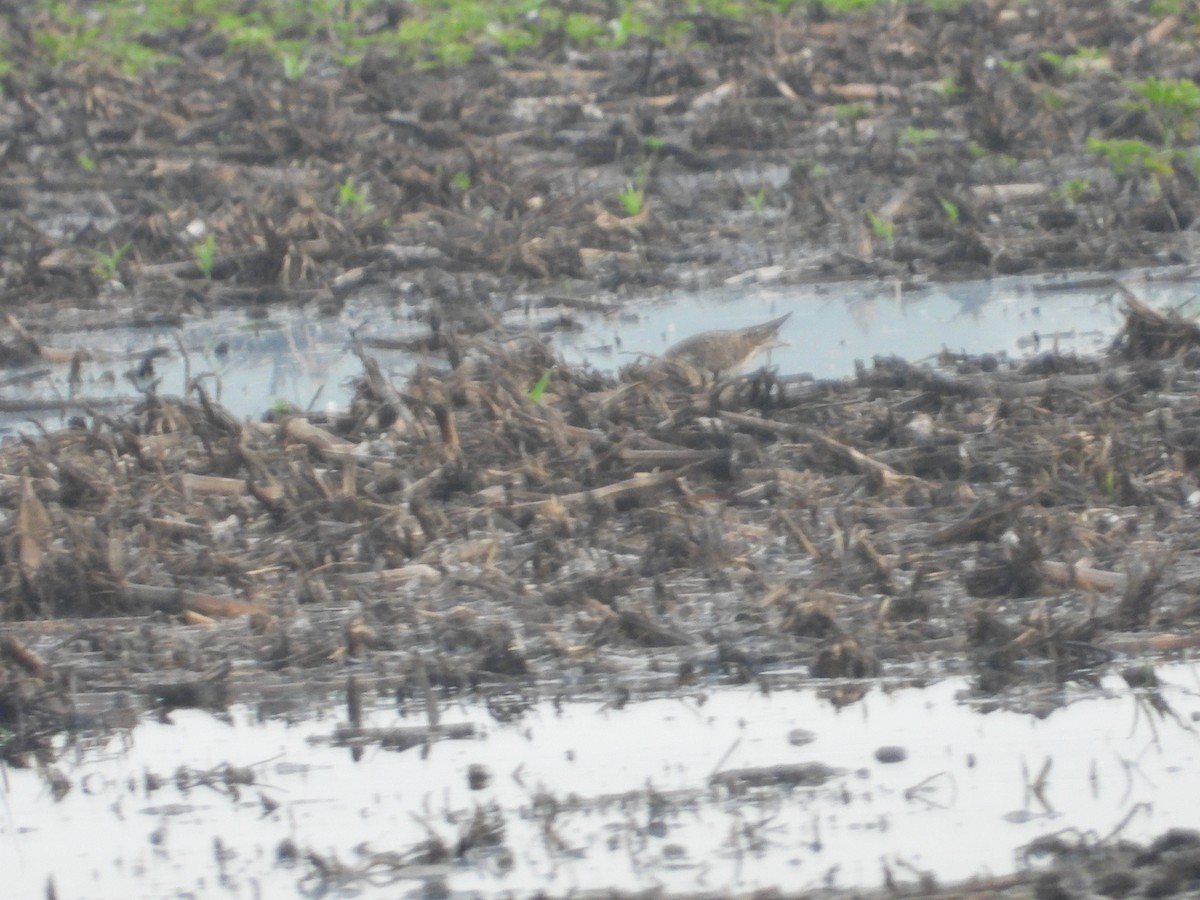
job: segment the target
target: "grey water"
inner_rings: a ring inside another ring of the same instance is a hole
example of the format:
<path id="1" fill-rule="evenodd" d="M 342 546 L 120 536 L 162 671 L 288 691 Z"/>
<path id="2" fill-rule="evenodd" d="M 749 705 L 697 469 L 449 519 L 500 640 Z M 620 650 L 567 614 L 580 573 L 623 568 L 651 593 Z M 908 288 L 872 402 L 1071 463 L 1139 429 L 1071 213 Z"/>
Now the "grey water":
<path id="1" fill-rule="evenodd" d="M 933 361 L 939 353 L 994 354 L 1001 360 L 1018 361 L 1046 351 L 1085 354 L 1104 352 L 1123 322 L 1123 305 L 1111 274 L 1094 276 L 1004 278 L 906 289 L 878 282 L 796 286 L 751 285 L 628 301 L 608 314 L 570 312 L 580 329 L 554 334 L 551 338 L 567 361 L 613 372 L 696 332 L 750 325 L 791 312 L 779 336 L 783 344 L 753 364 L 774 366 L 783 375 L 806 374 L 818 379 L 847 377 L 877 356 L 897 356 L 916 363 Z M 335 317 L 315 317 L 290 309 L 275 309 L 267 320 L 249 321 L 233 313 L 187 322 L 180 331 L 130 330 L 58 333 L 45 343 L 85 351 L 94 359 L 81 367 L 82 381 L 72 384 L 68 365 L 44 366 L 7 373 L 0 385 L 0 428 L 11 434 L 38 422 L 51 428 L 90 408 L 133 403 L 142 395 L 134 377 L 140 361 L 151 349 L 161 352 L 153 361 L 153 388 L 163 394 L 182 395 L 190 377 L 239 417 L 257 417 L 279 403 L 306 409 L 336 408 L 347 403 L 362 366 L 349 347 L 352 333 L 367 342 L 386 373 L 401 384 L 421 358 L 417 354 L 378 348 L 414 342 L 424 327 L 400 319 L 390 304 L 359 305 Z M 1200 293 L 1200 278 L 1192 270 L 1124 273 L 1121 281 L 1152 306 L 1194 313 Z M 542 328 L 563 310 L 511 314 L 502 324 L 509 335 Z"/>
<path id="2" fill-rule="evenodd" d="M 42 769 L 10 770 L 0 784 L 0 859 L 7 897 L 46 896 L 49 882 L 61 897 L 518 896 L 611 890 L 720 893 L 882 887 L 887 871 L 904 884 L 928 873 L 940 883 L 1022 870 L 1039 862 L 1026 851 L 1042 835 L 1073 835 L 1092 844 L 1115 836 L 1145 842 L 1173 826 L 1193 826 L 1200 783 L 1200 666 L 1193 662 L 1159 666 L 1160 689 L 1152 696 L 1109 676 L 1093 689 L 1058 688 L 1065 703 L 1044 717 L 974 706 L 964 678 L 952 677 L 924 687 L 879 684 L 855 704 L 838 708 L 802 679 L 764 692 L 760 686 L 693 688 L 616 705 L 597 698 L 535 703 L 513 721 L 497 721 L 477 700 L 448 704 L 439 712 L 443 727 L 472 723 L 472 735 L 397 751 L 368 745 L 357 754 L 333 741 L 342 709 L 311 709 L 303 718 L 267 717 L 251 706 L 235 707 L 225 722 L 199 711 L 176 711 L 167 722 L 148 717 L 130 731 L 93 739 L 90 748 L 70 750 L 55 764 L 59 792 Z M 726 788 L 720 776 L 752 768 L 816 763 L 825 776 L 808 785 Z M 459 859 L 403 863 L 433 838 L 452 850 L 480 812 L 498 827 L 495 842 Z M 380 729 L 412 723 L 382 703 L 369 711 L 363 725 Z M 229 791 L 218 776 L 226 765 L 250 771 L 252 783 Z"/>

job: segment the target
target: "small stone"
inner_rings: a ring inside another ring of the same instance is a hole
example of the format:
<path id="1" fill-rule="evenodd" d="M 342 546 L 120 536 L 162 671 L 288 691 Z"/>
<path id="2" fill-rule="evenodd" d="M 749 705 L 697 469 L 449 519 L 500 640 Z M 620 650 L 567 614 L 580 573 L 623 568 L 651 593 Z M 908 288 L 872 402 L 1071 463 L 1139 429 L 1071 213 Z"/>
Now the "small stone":
<path id="1" fill-rule="evenodd" d="M 489 784 L 492 776 L 489 769 L 481 764 L 473 764 L 468 767 L 468 785 L 471 790 L 481 790 Z"/>
<path id="2" fill-rule="evenodd" d="M 788 732 L 787 739 L 790 745 L 797 746 L 803 746 L 816 740 L 817 735 L 813 732 L 802 728 L 795 728 Z"/>
<path id="3" fill-rule="evenodd" d="M 882 763 L 889 764 L 901 762 L 907 758 L 907 752 L 905 748 L 898 746 L 881 746 L 875 752 L 875 756 L 876 760 Z"/>

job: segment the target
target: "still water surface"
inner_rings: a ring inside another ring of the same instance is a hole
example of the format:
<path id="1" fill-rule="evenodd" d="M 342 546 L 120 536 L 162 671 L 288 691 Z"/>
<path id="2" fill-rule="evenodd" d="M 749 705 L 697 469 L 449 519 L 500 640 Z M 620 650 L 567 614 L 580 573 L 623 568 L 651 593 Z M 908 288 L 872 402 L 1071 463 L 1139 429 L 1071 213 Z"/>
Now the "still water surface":
<path id="1" fill-rule="evenodd" d="M 56 802 L 43 776 L 31 770 L 6 772 L 0 858 L 7 897 L 42 897 L 51 878 L 60 897 L 279 897 L 339 889 L 334 896 L 508 895 L 605 889 L 695 891 L 799 890 L 826 885 L 880 887 L 886 867 L 902 882 L 930 872 L 943 882 L 983 874 L 1001 875 L 1024 867 L 1023 848 L 1040 835 L 1064 832 L 1073 839 L 1100 840 L 1119 830 L 1123 837 L 1145 841 L 1171 826 L 1193 826 L 1200 787 L 1200 663 L 1160 666 L 1161 705 L 1112 676 L 1043 719 L 1016 712 L 982 712 L 966 700 L 966 681 L 953 676 L 927 687 L 877 686 L 856 704 L 837 709 L 805 683 L 782 678 L 768 694 L 756 687 L 697 689 L 674 696 L 649 695 L 618 708 L 598 698 L 536 703 L 514 721 L 499 724 L 476 702 L 443 708 L 441 724 L 475 723 L 475 736 L 396 752 L 368 744 L 357 762 L 348 748 L 330 743 L 343 709 L 311 710 L 302 717 L 264 718 L 253 707 L 236 707 L 227 723 L 199 711 L 177 711 L 168 725 L 153 720 L 65 755 L 57 767 L 72 787 Z M 812 762 L 831 769 L 823 785 L 733 791 L 712 782 L 712 775 L 739 769 Z M 452 850 L 480 809 L 503 825 L 499 844 L 436 865 L 391 866 L 434 835 Z M 224 764 L 252 769 L 255 783 L 233 792 L 196 783 L 197 772 L 216 772 Z M 384 705 L 369 713 L 367 725 L 381 727 L 425 724 Z M 306 853 L 345 865 L 344 879 L 322 878 Z M 875 755 L 884 745 L 904 748 L 905 760 L 885 765 Z M 474 764 L 490 777 L 474 790 L 467 775 Z M 1040 799 L 1029 786 L 1045 770 Z M 280 859 L 280 849 L 293 847 L 301 859 Z M 385 863 L 364 874 L 368 860 Z M 150 790 L 147 774 L 162 780 Z"/>
<path id="2" fill-rule="evenodd" d="M 676 341 L 703 330 L 741 327 L 791 312 L 779 338 L 787 344 L 756 362 L 776 366 L 782 374 L 832 378 L 852 376 L 856 362 L 893 354 L 914 362 L 928 361 L 940 352 L 991 353 L 1019 360 L 1041 351 L 1092 353 L 1106 349 L 1124 319 L 1117 290 L 1103 278 L 1012 278 L 937 286 L 901 293 L 893 286 L 877 284 L 734 288 L 629 304 L 611 315 L 569 313 L 581 330 L 554 335 L 554 342 L 569 362 L 615 371 L 645 355 L 659 354 Z M 60 407 L 78 413 L 82 402 L 132 401 L 140 395 L 128 376 L 146 351 L 157 346 L 167 353 L 153 362 L 159 393 L 181 395 L 188 378 L 201 377 L 205 388 L 237 416 L 257 417 L 279 402 L 307 409 L 345 404 L 362 367 L 348 347 L 352 331 L 369 342 L 411 341 L 422 336 L 425 327 L 405 318 L 401 308 L 382 303 L 347 309 L 337 318 L 316 318 L 281 308 L 265 321 L 248 322 L 233 313 L 187 324 L 181 333 L 146 330 L 55 334 L 47 344 L 92 352 L 98 359 L 83 366 L 83 384 L 71 386 L 68 366 L 39 366 L 26 373 L 12 373 L 0 387 L 0 428 L 13 432 L 31 417 L 53 427 L 65 420 Z M 1130 273 L 1123 281 L 1152 306 L 1194 311 L 1200 282 L 1158 273 Z M 397 350 L 371 349 L 385 371 L 401 385 L 420 357 Z M 503 323 L 510 335 L 541 327 L 561 309 L 537 315 L 515 314 Z"/>

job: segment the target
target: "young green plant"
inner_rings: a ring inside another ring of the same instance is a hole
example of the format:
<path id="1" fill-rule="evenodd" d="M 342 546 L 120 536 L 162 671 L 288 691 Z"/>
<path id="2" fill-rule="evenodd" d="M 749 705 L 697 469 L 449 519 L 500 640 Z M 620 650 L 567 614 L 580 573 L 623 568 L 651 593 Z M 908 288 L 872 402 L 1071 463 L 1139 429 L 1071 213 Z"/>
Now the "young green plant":
<path id="1" fill-rule="evenodd" d="M 636 217 L 642 212 L 645 202 L 645 185 L 647 177 L 645 166 L 639 166 L 635 173 L 635 181 L 628 186 L 618 194 L 618 198 L 628 217 Z"/>
<path id="2" fill-rule="evenodd" d="M 339 187 L 338 194 L 338 205 L 343 208 L 351 210 L 360 217 L 368 214 L 375 208 L 369 199 L 370 190 L 368 184 L 358 185 L 352 177 L 347 177 Z"/>
<path id="3" fill-rule="evenodd" d="M 196 244 L 193 249 L 197 261 L 197 265 L 204 278 L 208 280 L 212 280 L 215 258 L 215 236 L 210 233 L 203 242 Z"/>
<path id="4" fill-rule="evenodd" d="M 92 271 L 101 279 L 107 281 L 113 280 L 118 274 L 120 262 L 132 247 L 131 243 L 127 243 L 109 253 L 97 250 L 92 250 L 95 261 Z"/>
<path id="5" fill-rule="evenodd" d="M 535 404 L 539 404 L 551 381 L 554 370 L 553 366 L 544 372 L 530 391 L 528 396 L 531 402 Z"/>

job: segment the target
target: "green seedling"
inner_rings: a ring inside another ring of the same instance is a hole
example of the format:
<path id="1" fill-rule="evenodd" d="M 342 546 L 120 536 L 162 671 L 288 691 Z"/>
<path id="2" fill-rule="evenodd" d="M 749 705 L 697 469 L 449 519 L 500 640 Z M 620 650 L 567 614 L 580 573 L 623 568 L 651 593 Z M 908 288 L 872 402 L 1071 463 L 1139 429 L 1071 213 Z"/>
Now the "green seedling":
<path id="1" fill-rule="evenodd" d="M 451 67 L 466 65 L 474 58 L 476 41 L 480 39 L 490 20 L 488 13 L 479 2 L 463 2 L 455 5 L 456 15 L 451 15 L 448 10 L 439 11 L 435 8 L 422 9 L 424 15 L 405 18 L 394 33 L 395 40 L 405 51 L 410 60 L 420 68 Z"/>
<path id="2" fill-rule="evenodd" d="M 283 52 L 280 56 L 285 78 L 289 81 L 299 81 L 303 76 L 311 64 L 311 60 L 305 56 L 297 53 Z"/>
<path id="3" fill-rule="evenodd" d="M 1094 69 L 1103 67 L 1108 56 L 1102 48 L 1085 47 L 1065 57 L 1052 51 L 1044 51 L 1038 57 L 1049 65 L 1057 72 L 1065 78 L 1074 78 Z"/>
<path id="4" fill-rule="evenodd" d="M 1038 92 L 1037 96 L 1044 108 L 1049 111 L 1055 111 L 1065 108 L 1069 103 L 1069 97 L 1055 90 L 1047 89 Z"/>
<path id="5" fill-rule="evenodd" d="M 1088 149 L 1101 155 L 1107 160 L 1115 176 L 1122 179 L 1134 174 L 1145 173 L 1155 178 L 1172 176 L 1171 151 L 1154 147 L 1141 140 L 1133 139 L 1102 139 L 1093 137 L 1088 140 Z"/>
<path id="6" fill-rule="evenodd" d="M 624 210 L 629 217 L 634 217 L 640 214 L 644 205 L 644 192 L 630 184 L 618 194 L 618 198 Z"/>
<path id="7" fill-rule="evenodd" d="M 380 5 L 374 0 L 274 0 L 237 4 L 224 0 L 189 0 L 185 3 L 135 2 L 128 0 L 100 0 L 87 4 L 47 0 L 36 5 L 43 11 L 37 35 L 39 52 L 51 65 L 115 65 L 132 74 L 179 59 L 155 49 L 161 34 L 195 27 L 224 40 L 232 53 L 267 53 L 279 60 L 285 78 L 298 81 L 315 59 L 355 66 L 372 47 L 394 55 L 400 61 L 419 68 L 462 66 L 490 53 L 511 55 L 564 39 L 573 46 L 619 48 L 641 40 L 670 50 L 694 38 L 696 20 L 713 19 L 736 22 L 791 14 L 798 0 L 686 0 L 681 4 L 656 4 L 640 0 L 619 0 L 580 7 L 537 0 L 418 0 L 404 4 L 404 15 L 396 27 L 378 28 L 371 10 Z M 877 5 L 880 0 L 822 0 L 821 6 L 835 14 Z M 0 45 L 0 74 L 12 69 L 11 57 Z"/>
<path id="8" fill-rule="evenodd" d="M 959 220 L 960 212 L 956 204 L 945 198 L 939 198 L 939 203 L 950 224 L 957 224 Z"/>
<path id="9" fill-rule="evenodd" d="M 939 81 L 936 87 L 937 91 L 941 94 L 944 99 L 952 99 L 962 94 L 965 89 L 952 77 L 948 76 Z"/>
<path id="10" fill-rule="evenodd" d="M 537 43 L 540 38 L 536 33 L 520 27 L 496 27 L 488 30 L 487 35 L 498 44 L 507 56 L 511 57 Z"/>
<path id="11" fill-rule="evenodd" d="M 97 167 L 96 161 L 88 153 L 80 153 L 78 156 L 78 160 L 79 164 L 84 171 L 91 173 L 95 171 Z"/>
<path id="12" fill-rule="evenodd" d="M 1180 158 L 1186 162 L 1190 169 L 1194 179 L 1200 182 L 1200 148 L 1193 147 L 1179 153 Z"/>
<path id="13" fill-rule="evenodd" d="M 894 239 L 895 227 L 894 223 L 872 211 L 868 210 L 866 214 L 867 219 L 873 233 L 879 239 L 892 243 Z"/>
<path id="14" fill-rule="evenodd" d="M 572 12 L 562 21 L 562 28 L 567 37 L 575 44 L 581 47 L 586 48 L 598 45 L 607 33 L 605 25 L 594 17 L 583 13 Z"/>
<path id="15" fill-rule="evenodd" d="M 760 219 L 767 195 L 767 189 L 764 184 L 755 194 L 747 194 L 747 198 L 752 208 L 755 217 Z"/>
<path id="16" fill-rule="evenodd" d="M 1051 192 L 1051 198 L 1062 200 L 1070 206 L 1076 206 L 1082 197 L 1091 187 L 1090 180 L 1082 178 L 1076 178 L 1064 182 L 1061 187 Z"/>
<path id="17" fill-rule="evenodd" d="M 650 31 L 649 26 L 644 18 L 629 3 L 619 16 L 608 22 L 608 37 L 599 42 L 601 46 L 615 49 L 623 47 L 633 38 L 646 36 Z"/>
<path id="18" fill-rule="evenodd" d="M 369 185 L 365 184 L 359 186 L 352 177 L 348 177 L 339 187 L 338 194 L 338 205 L 343 208 L 351 210 L 360 217 L 368 214 L 375 208 L 369 199 Z"/>
<path id="19" fill-rule="evenodd" d="M 798 176 L 806 176 L 811 179 L 816 179 L 825 177 L 828 173 L 828 169 L 822 164 L 810 159 L 795 160 L 791 165 L 792 171 Z"/>
<path id="20" fill-rule="evenodd" d="M 464 171 L 459 171 L 452 177 L 451 181 L 455 187 L 464 192 L 470 189 L 472 182 L 470 174 Z"/>
<path id="21" fill-rule="evenodd" d="M 1165 144 L 1171 146 L 1179 139 L 1188 140 L 1195 134 L 1200 113 L 1200 85 L 1189 78 L 1177 79 L 1161 79 L 1150 77 L 1141 82 L 1128 84 L 1130 88 L 1144 99 L 1134 105 L 1145 110 L 1161 125 Z"/>
<path id="22" fill-rule="evenodd" d="M 927 129 L 908 126 L 902 133 L 900 138 L 901 142 L 915 148 L 919 148 L 937 138 L 939 133 L 933 129 Z"/>
<path id="23" fill-rule="evenodd" d="M 826 0 L 822 5 L 831 11 L 842 13 L 866 10 L 870 9 L 879 4 L 880 0 Z"/>
<path id="24" fill-rule="evenodd" d="M 837 121 L 845 123 L 851 123 L 871 117 L 874 113 L 874 109 L 871 104 L 865 103 L 850 103 L 846 104 L 839 104 L 835 106 L 834 110 Z"/>
<path id="25" fill-rule="evenodd" d="M 1107 53 L 1102 47 L 1084 47 L 1079 49 L 1064 60 L 1064 73 L 1071 77 L 1082 75 L 1097 70 L 1110 68 L 1111 64 Z"/>
<path id="26" fill-rule="evenodd" d="M 1052 51 L 1043 51 L 1038 57 L 1057 71 L 1062 72 L 1065 67 L 1065 60 L 1062 55 Z"/>
<path id="27" fill-rule="evenodd" d="M 635 172 L 635 182 L 629 185 L 618 194 L 618 199 L 629 218 L 638 216 L 645 207 L 645 184 L 647 179 L 646 168 L 640 165 Z"/>
<path id="28" fill-rule="evenodd" d="M 553 367 L 546 370 L 529 392 L 529 397 L 530 401 L 536 404 L 540 403 L 542 398 L 548 387 L 551 381 L 554 370 Z"/>
<path id="29" fill-rule="evenodd" d="M 92 270 L 100 279 L 107 281 L 112 280 L 117 276 L 121 260 L 131 248 L 131 243 L 127 243 L 109 253 L 97 250 L 91 250 L 96 260 Z"/>
<path id="30" fill-rule="evenodd" d="M 647 152 L 652 154 L 661 152 L 666 146 L 665 140 L 660 137 L 652 135 L 645 137 L 643 145 Z"/>
<path id="31" fill-rule="evenodd" d="M 205 279 L 212 280 L 215 258 L 215 236 L 210 233 L 203 242 L 196 244 L 193 249 L 197 262 L 198 268 Z"/>

